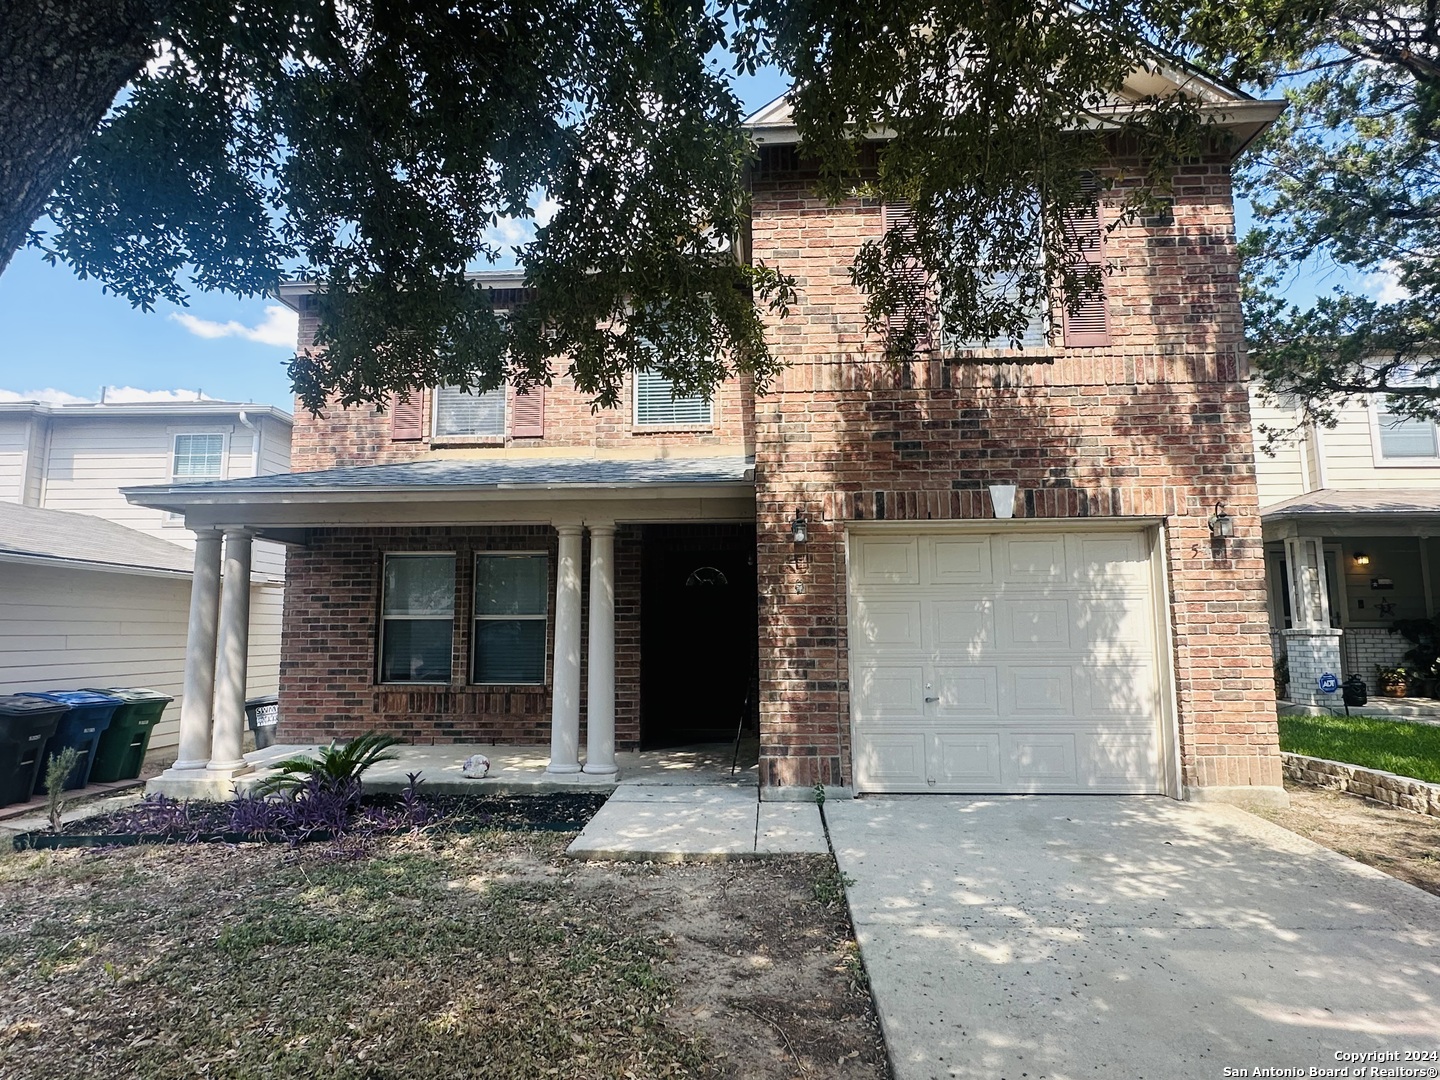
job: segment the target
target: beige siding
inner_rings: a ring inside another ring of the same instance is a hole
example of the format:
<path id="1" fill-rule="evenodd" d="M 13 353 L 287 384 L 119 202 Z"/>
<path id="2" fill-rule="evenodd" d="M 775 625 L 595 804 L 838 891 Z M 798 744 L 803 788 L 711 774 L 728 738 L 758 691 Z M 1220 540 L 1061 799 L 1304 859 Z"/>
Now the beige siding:
<path id="1" fill-rule="evenodd" d="M 189 578 L 163 578 L 6 563 L 0 563 L 0 694 L 28 690 L 75 689 L 90 686 L 144 686 L 175 696 L 151 740 L 152 749 L 163 750 L 177 745 L 190 586 Z M 278 681 L 281 588 L 259 585 L 252 590 L 251 646 L 247 697 L 274 694 Z"/>
<path id="2" fill-rule="evenodd" d="M 1356 402 L 1344 411 L 1336 427 L 1322 432 L 1320 436 L 1324 449 L 1328 488 L 1363 489 L 1440 486 L 1440 462 L 1427 462 L 1420 464 L 1404 464 L 1393 461 L 1377 464 L 1378 435 L 1374 427 L 1374 415 L 1370 406 Z"/>
<path id="3" fill-rule="evenodd" d="M 28 420 L 22 417 L 0 415 L 0 502 L 24 502 L 25 477 L 30 436 Z"/>
<path id="4" fill-rule="evenodd" d="M 1307 475 L 1307 456 L 1304 450 L 1305 434 L 1297 431 L 1271 443 L 1261 427 L 1288 433 L 1296 426 L 1294 409 L 1280 407 L 1251 389 L 1251 413 L 1255 431 L 1257 485 L 1260 505 L 1262 509 L 1304 493 L 1315 485 Z"/>

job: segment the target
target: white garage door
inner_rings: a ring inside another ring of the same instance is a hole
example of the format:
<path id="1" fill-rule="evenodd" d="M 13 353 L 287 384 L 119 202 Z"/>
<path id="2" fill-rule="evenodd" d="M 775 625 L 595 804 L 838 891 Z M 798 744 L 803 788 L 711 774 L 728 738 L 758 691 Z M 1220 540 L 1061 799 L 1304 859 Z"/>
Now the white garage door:
<path id="1" fill-rule="evenodd" d="M 1164 791 L 1149 546 L 1144 532 L 1039 533 L 1017 530 L 1001 533 L 851 534 L 848 575 L 855 775 L 857 790 L 875 792 L 1071 792 L 1158 793 Z"/>

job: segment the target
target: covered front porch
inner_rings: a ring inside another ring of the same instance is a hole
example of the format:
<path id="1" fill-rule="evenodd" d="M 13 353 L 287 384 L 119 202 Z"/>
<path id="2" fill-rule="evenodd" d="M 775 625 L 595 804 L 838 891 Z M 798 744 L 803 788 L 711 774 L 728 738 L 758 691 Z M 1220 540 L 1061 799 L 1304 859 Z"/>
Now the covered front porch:
<path id="1" fill-rule="evenodd" d="M 1440 601 L 1440 492 L 1422 489 L 1398 489 L 1389 491 L 1320 489 L 1283 502 L 1262 513 L 1272 640 L 1276 657 L 1288 667 L 1288 700 L 1300 708 L 1339 707 L 1339 694 L 1323 692 L 1318 683 L 1322 674 L 1359 675 L 1373 700 L 1379 692 L 1377 669 L 1397 667 L 1414 644 L 1394 628 L 1437 618 Z"/>
<path id="2" fill-rule="evenodd" d="M 254 537 L 288 545 L 278 739 L 302 747 L 378 729 L 413 744 L 527 747 L 526 762 L 541 753 L 544 784 L 613 784 L 631 751 L 733 737 L 754 708 L 754 481 L 746 458 L 629 461 L 477 458 L 360 467 L 127 491 L 132 501 L 181 513 L 198 537 L 179 760 L 149 788 L 175 796 L 222 798 L 254 775 L 257 763 L 242 753 L 247 597 L 221 588 L 219 565 L 226 562 L 225 580 L 239 580 Z"/>

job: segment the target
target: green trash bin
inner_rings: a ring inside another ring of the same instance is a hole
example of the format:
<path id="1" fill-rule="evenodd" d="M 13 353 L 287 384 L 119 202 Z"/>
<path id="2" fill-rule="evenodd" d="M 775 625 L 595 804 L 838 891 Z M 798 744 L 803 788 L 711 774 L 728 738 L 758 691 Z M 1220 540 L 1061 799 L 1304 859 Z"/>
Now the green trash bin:
<path id="1" fill-rule="evenodd" d="M 149 688 L 85 688 L 121 699 L 122 703 L 115 712 L 109 727 L 100 738 L 90 778 L 92 782 L 110 782 L 137 778 L 140 772 L 153 730 L 162 718 L 165 708 L 175 699 L 171 696 Z"/>

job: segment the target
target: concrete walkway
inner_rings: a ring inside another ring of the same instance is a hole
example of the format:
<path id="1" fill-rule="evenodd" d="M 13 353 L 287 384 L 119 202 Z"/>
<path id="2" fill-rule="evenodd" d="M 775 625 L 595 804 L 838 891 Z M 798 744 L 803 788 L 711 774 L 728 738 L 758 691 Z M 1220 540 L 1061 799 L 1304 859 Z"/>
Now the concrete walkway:
<path id="1" fill-rule="evenodd" d="M 825 810 L 852 912 L 897 1079 L 1052 1080 L 1105 1077 L 1152 1080 L 1218 1080 L 1229 1069 L 1258 1069 L 1346 1068 L 1336 1053 L 1440 1051 L 1440 900 L 1232 807 L 1191 805 L 1158 798 L 1056 797 L 973 798 L 904 796 L 827 802 Z"/>
<path id="2" fill-rule="evenodd" d="M 624 781 L 566 851 L 580 858 L 669 861 L 744 858 L 775 854 L 824 853 L 828 851 L 818 806 L 809 802 L 760 802 L 755 784 L 692 786 L 661 785 Z"/>

